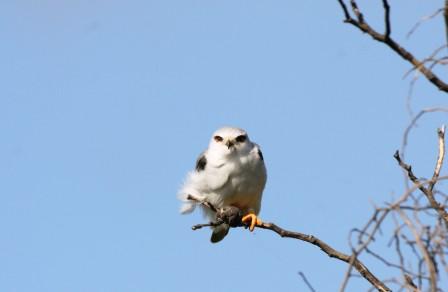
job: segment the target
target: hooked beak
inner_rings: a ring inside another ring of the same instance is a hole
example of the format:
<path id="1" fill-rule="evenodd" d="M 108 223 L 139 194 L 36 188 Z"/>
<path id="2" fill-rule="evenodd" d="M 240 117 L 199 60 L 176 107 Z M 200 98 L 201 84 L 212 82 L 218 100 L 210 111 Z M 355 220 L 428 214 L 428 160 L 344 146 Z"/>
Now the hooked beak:
<path id="1" fill-rule="evenodd" d="M 228 148 L 229 150 L 233 145 L 234 147 L 234 143 L 232 141 L 228 140 L 227 140 L 225 144 Z"/>

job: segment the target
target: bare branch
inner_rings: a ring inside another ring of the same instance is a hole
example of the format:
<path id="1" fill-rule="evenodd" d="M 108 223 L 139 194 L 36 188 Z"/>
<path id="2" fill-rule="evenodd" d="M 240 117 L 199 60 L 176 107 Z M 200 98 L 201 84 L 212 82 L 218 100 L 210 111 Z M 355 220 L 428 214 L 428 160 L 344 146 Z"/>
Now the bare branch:
<path id="1" fill-rule="evenodd" d="M 257 227 L 264 229 L 268 229 L 277 233 L 282 237 L 294 238 L 303 241 L 310 243 L 318 247 L 330 257 L 338 259 L 347 263 L 350 263 L 352 256 L 347 255 L 338 251 L 334 249 L 326 243 L 316 237 L 312 235 L 308 235 L 301 233 L 290 231 L 283 229 L 272 223 L 261 223 L 263 224 Z M 364 264 L 358 259 L 354 257 L 353 264 L 354 268 L 356 268 L 361 275 L 380 291 L 391 291 L 388 287 L 372 274 Z"/>
<path id="2" fill-rule="evenodd" d="M 345 21 L 347 21 L 351 19 L 351 17 L 348 10 L 346 5 L 345 4 L 343 0 L 338 0 L 339 4 L 340 4 L 343 11 L 345 17 Z"/>
<path id="3" fill-rule="evenodd" d="M 415 226 L 407 216 L 402 210 L 398 210 L 398 213 L 408 227 L 411 231 L 413 235 L 416 240 L 417 246 L 420 250 L 421 253 L 423 254 L 424 262 L 427 265 L 430 276 L 430 282 L 431 292 L 437 292 L 437 273 L 434 261 L 429 252 L 427 248 L 422 241 L 420 236 L 417 231 Z"/>
<path id="4" fill-rule="evenodd" d="M 339 292 L 344 292 L 348 284 L 349 280 L 353 275 L 352 274 L 353 266 L 355 257 L 353 251 L 353 254 L 349 263 L 349 265 L 346 272 L 343 280 L 340 287 Z"/>
<path id="5" fill-rule="evenodd" d="M 444 11 L 444 15 L 445 27 L 446 39 L 448 45 L 448 0 L 445 0 Z"/>
<path id="6" fill-rule="evenodd" d="M 408 139 L 410 132 L 414 126 L 416 126 L 418 120 L 424 115 L 428 113 L 439 112 L 443 112 L 448 113 L 448 107 L 431 107 L 422 110 L 416 115 L 414 117 L 409 124 L 405 130 L 403 135 L 401 148 L 400 151 L 403 158 L 404 156 L 406 147 L 408 143 Z"/>
<path id="7" fill-rule="evenodd" d="M 378 254 L 367 248 L 366 247 L 366 252 L 383 263 L 387 266 L 395 268 L 400 270 L 406 273 L 413 274 L 412 272 L 404 268 L 404 265 L 400 264 L 400 265 L 392 263 L 387 260 L 383 257 Z"/>
<path id="8" fill-rule="evenodd" d="M 437 211 L 440 217 L 444 220 L 445 224 L 448 229 L 448 213 L 445 209 L 443 205 L 439 203 L 435 200 L 433 192 L 433 188 L 438 179 L 443 162 L 445 151 L 445 145 L 444 140 L 445 128 L 444 126 L 439 129 L 438 128 L 439 148 L 439 154 L 438 158 L 432 179 L 427 188 L 420 183 L 418 179 L 414 174 L 412 170 L 411 166 L 403 162 L 400 156 L 398 151 L 393 155 L 399 164 L 407 173 L 409 178 L 414 184 L 419 185 L 419 189 L 424 193 L 427 198 L 433 209 Z"/>
<path id="9" fill-rule="evenodd" d="M 409 38 L 417 29 L 422 23 L 429 20 L 434 18 L 435 17 L 444 10 L 441 8 L 442 9 L 438 9 L 432 14 L 431 15 L 422 17 L 412 28 L 407 34 L 406 37 Z"/>
<path id="10" fill-rule="evenodd" d="M 354 26 L 363 32 L 371 36 L 373 39 L 386 45 L 402 58 L 410 63 L 418 70 L 434 85 L 441 91 L 448 92 L 448 84 L 441 80 L 432 70 L 428 68 L 419 60 L 412 54 L 389 36 L 387 33 L 387 24 L 386 27 L 386 34 L 382 34 L 373 29 L 367 22 L 365 22 L 364 16 L 360 10 L 355 0 L 350 0 L 351 7 L 353 12 L 356 16 L 357 20 L 350 18 L 346 18 L 345 22 L 350 24 Z M 384 7 L 385 11 L 386 19 L 388 19 L 389 11 L 388 4 Z M 340 4 L 342 0 L 340 1 L 338 0 Z M 341 7 L 344 7 L 341 3 Z"/>
<path id="11" fill-rule="evenodd" d="M 297 232 L 289 231 L 282 228 L 273 223 L 262 222 L 262 223 L 257 225 L 258 228 L 271 230 L 276 233 L 282 237 L 293 238 L 302 241 L 307 242 L 318 247 L 325 253 L 330 257 L 338 259 L 347 263 L 352 263 L 353 267 L 368 281 L 379 291 L 383 292 L 392 291 L 386 285 L 370 272 L 368 268 L 358 259 L 354 255 L 350 256 L 336 250 L 326 243 L 313 235 L 309 235 Z M 205 226 L 213 226 L 214 223 L 207 224 L 200 224 L 193 226 L 193 230 L 199 229 Z M 218 210 L 212 204 L 201 201 L 204 206 Z M 192 199 L 197 202 L 198 200 L 193 197 Z M 226 220 L 224 217 L 223 219 L 225 222 Z M 232 227 L 244 226 L 242 225 Z"/>
<path id="12" fill-rule="evenodd" d="M 303 272 L 299 271 L 301 272 L 298 272 L 298 273 L 304 282 L 310 290 L 310 291 L 315 292 L 315 290 L 307 279 Z"/>
<path id="13" fill-rule="evenodd" d="M 334 249 L 329 245 L 316 237 L 312 235 L 307 235 L 302 233 L 290 231 L 283 229 L 276 225 L 272 223 L 263 223 L 257 227 L 264 229 L 268 229 L 277 233 L 282 237 L 292 238 L 307 242 L 312 244 L 318 247 L 330 257 L 335 258 L 348 263 L 353 259 L 353 267 L 366 279 L 375 287 L 380 291 L 391 291 L 388 287 L 372 274 L 364 264 L 358 259 L 340 252 Z"/>
<path id="14" fill-rule="evenodd" d="M 359 9 L 357 4 L 355 0 L 350 0 L 350 2 L 352 9 L 353 13 L 355 14 L 357 18 L 359 23 L 364 23 L 364 17 L 360 10 Z"/>
<path id="15" fill-rule="evenodd" d="M 431 66 L 429 67 L 433 68 L 436 64 L 443 64 L 443 59 L 447 57 L 444 57 L 440 59 L 436 59 L 437 54 L 447 47 L 447 45 L 443 44 L 445 45 L 442 45 L 433 51 L 433 53 L 423 60 L 422 63 L 425 64 L 431 61 L 435 63 Z M 416 68 L 411 68 L 404 74 L 403 78 L 405 78 L 412 72 L 416 70 Z"/>
<path id="16" fill-rule="evenodd" d="M 387 0 L 382 0 L 384 9 L 385 27 L 385 32 L 384 34 L 386 38 L 390 38 L 391 31 L 390 16 L 390 6 Z"/>
<path id="17" fill-rule="evenodd" d="M 412 279 L 412 277 L 409 277 L 411 276 L 405 274 L 405 280 L 406 284 L 409 286 L 411 292 L 418 292 L 420 291 L 416 285 L 414 283 Z"/>
<path id="18" fill-rule="evenodd" d="M 445 142 L 444 138 L 445 132 L 445 126 L 442 126 L 442 127 L 438 129 L 439 147 L 439 153 L 435 169 L 431 181 L 428 186 L 428 189 L 432 194 L 434 186 L 436 183 L 440 174 L 444 158 L 445 152 Z"/>

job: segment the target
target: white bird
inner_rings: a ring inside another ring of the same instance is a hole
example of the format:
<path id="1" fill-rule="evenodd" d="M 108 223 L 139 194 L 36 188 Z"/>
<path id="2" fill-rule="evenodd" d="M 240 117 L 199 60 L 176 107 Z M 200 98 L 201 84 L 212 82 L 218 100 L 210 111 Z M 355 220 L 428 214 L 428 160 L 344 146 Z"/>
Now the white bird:
<path id="1" fill-rule="evenodd" d="M 218 209 L 230 206 L 238 207 L 243 213 L 242 222 L 250 226 L 250 231 L 253 231 L 255 226 L 261 224 L 261 220 L 257 216 L 260 210 L 262 195 L 267 179 L 267 175 L 262 153 L 258 145 L 250 141 L 246 132 L 242 129 L 230 127 L 224 127 L 216 131 L 211 138 L 208 148 L 197 159 L 195 170 L 189 172 L 184 184 L 177 195 L 184 202 L 181 208 L 183 214 L 192 212 L 198 203 L 187 199 L 189 195 L 200 201 L 207 201 Z M 211 238 L 212 243 L 220 241 L 227 235 L 230 227 L 225 223 L 214 228 Z M 207 208 L 203 208 L 205 214 L 211 221 L 215 219 L 216 214 Z"/>

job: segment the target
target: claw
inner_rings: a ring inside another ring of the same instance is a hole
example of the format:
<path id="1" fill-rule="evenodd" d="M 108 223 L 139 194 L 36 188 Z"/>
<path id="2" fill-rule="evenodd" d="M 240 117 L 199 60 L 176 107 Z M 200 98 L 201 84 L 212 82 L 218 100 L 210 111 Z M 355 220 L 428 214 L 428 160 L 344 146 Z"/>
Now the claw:
<path id="1" fill-rule="evenodd" d="M 254 230 L 255 226 L 263 224 L 262 223 L 261 219 L 259 219 L 256 215 L 251 213 L 247 215 L 242 218 L 242 223 L 248 225 L 251 232 Z"/>

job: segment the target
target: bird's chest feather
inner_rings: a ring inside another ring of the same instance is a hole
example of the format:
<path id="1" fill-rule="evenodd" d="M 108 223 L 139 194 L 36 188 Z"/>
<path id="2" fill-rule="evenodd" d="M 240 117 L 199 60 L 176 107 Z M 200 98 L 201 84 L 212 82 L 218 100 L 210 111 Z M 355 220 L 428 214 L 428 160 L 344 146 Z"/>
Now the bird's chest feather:
<path id="1" fill-rule="evenodd" d="M 223 195 L 228 198 L 243 196 L 257 195 L 258 193 L 262 192 L 264 186 L 265 180 L 265 176 L 264 167 L 260 164 L 255 161 L 248 159 L 241 159 L 237 161 L 231 161 L 225 166 L 226 170 L 224 171 L 227 175 L 226 183 L 223 185 L 222 194 Z"/>

